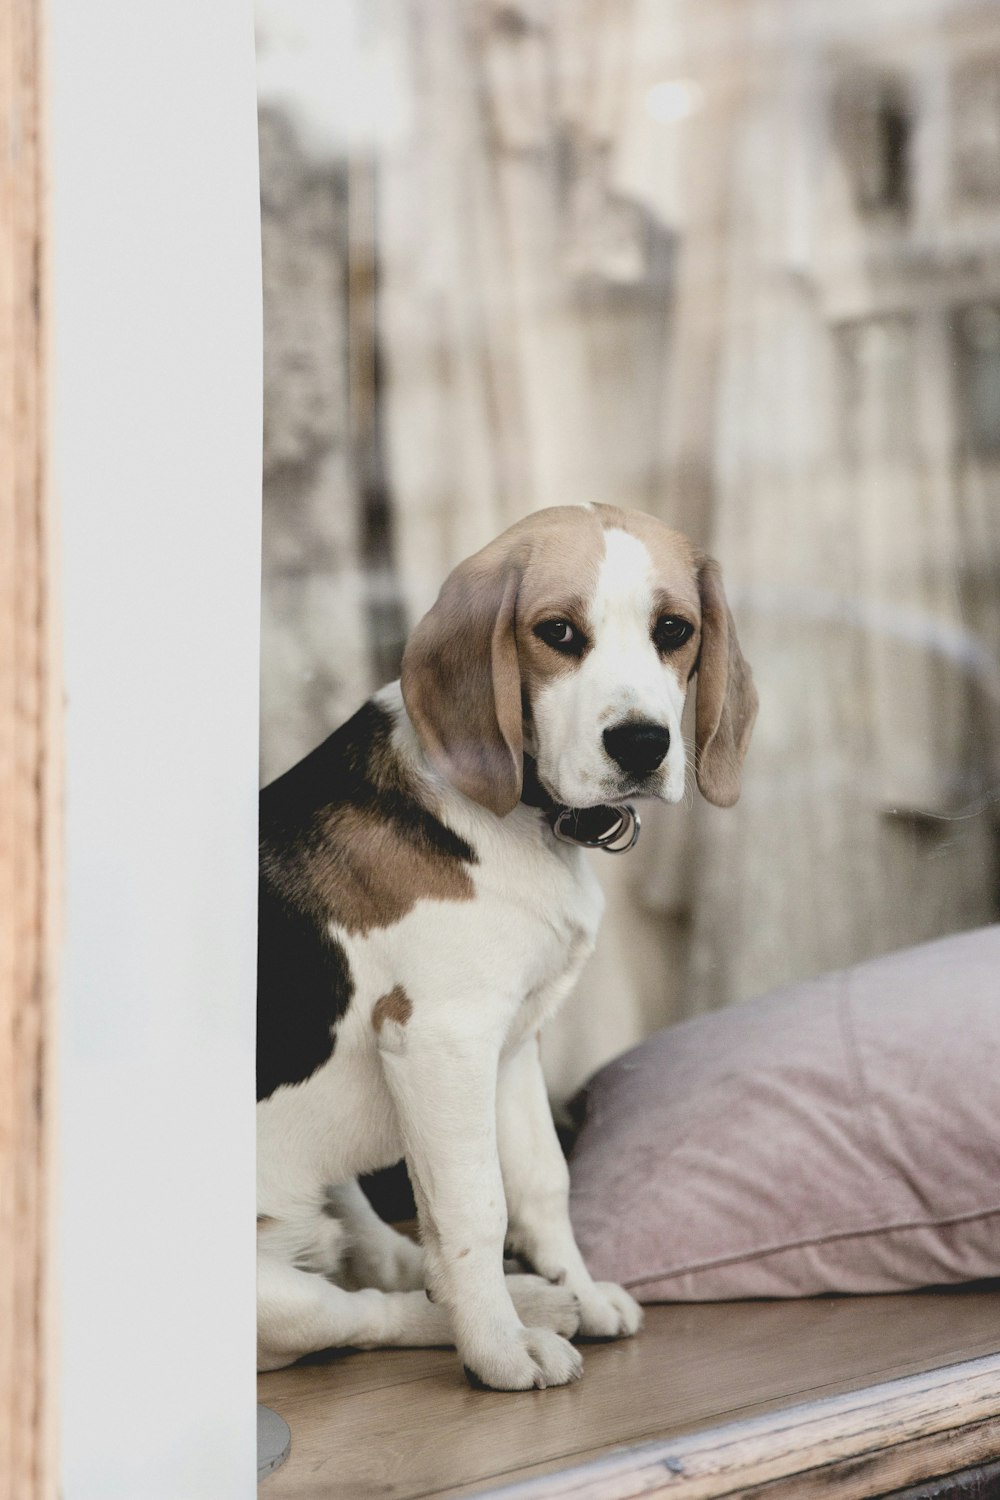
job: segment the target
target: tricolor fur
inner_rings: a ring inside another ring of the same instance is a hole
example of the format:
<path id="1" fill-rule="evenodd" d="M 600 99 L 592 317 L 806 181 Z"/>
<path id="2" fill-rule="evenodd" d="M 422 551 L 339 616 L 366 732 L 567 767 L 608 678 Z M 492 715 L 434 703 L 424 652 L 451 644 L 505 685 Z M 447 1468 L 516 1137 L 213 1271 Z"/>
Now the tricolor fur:
<path id="1" fill-rule="evenodd" d="M 572 988 L 593 946 L 602 908 L 601 890 L 580 848 L 557 841 L 542 810 L 521 800 L 526 754 L 552 803 L 583 809 L 648 795 L 675 803 L 684 794 L 686 759 L 680 724 L 688 684 L 697 681 L 695 771 L 704 796 L 722 806 L 734 802 L 757 701 L 714 563 L 651 517 L 599 506 L 548 509 L 525 519 L 454 571 L 408 643 L 400 682 L 383 689 L 334 735 L 262 794 L 258 1102 L 259 1365 L 271 1369 L 330 1346 L 455 1343 L 470 1374 L 489 1387 L 512 1389 L 566 1383 L 582 1370 L 572 1334 L 613 1337 L 636 1332 L 641 1311 L 622 1288 L 592 1282 L 573 1240 L 567 1212 L 568 1172 L 555 1136 L 538 1059 L 538 1031 Z M 356 1178 L 405 1156 L 418 1205 L 421 1247 L 397 1235 L 370 1209 Z M 504 1242 L 538 1274 L 504 1277 Z"/>

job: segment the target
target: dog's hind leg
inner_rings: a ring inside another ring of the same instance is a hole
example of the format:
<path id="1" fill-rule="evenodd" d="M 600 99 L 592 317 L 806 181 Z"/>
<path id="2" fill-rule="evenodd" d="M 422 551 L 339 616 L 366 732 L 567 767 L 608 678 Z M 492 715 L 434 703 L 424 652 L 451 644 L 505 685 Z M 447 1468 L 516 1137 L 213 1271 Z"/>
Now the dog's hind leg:
<path id="1" fill-rule="evenodd" d="M 356 1180 L 344 1185 L 326 1188 L 327 1206 L 324 1211 L 333 1214 L 343 1225 L 346 1235 L 346 1256 L 351 1275 L 359 1287 L 378 1287 L 385 1291 L 405 1291 L 424 1288 L 425 1282 L 424 1257 L 420 1246 L 394 1229 L 379 1216 Z"/>
<path id="2" fill-rule="evenodd" d="M 303 1356 L 330 1348 L 454 1346 L 454 1336 L 448 1315 L 442 1306 L 432 1304 L 423 1291 L 385 1292 L 372 1288 L 348 1292 L 315 1272 L 300 1269 L 273 1255 L 258 1254 L 258 1370 L 271 1370 L 285 1367 Z M 538 1276 L 526 1275 L 509 1278 L 508 1285 L 520 1316 L 568 1337 L 575 1331 L 580 1317 L 576 1300 L 566 1289 L 552 1287 Z"/>
<path id="3" fill-rule="evenodd" d="M 271 1370 L 286 1366 L 304 1355 L 335 1347 L 372 1348 L 386 1346 L 417 1347 L 452 1344 L 453 1338 L 448 1317 L 443 1308 L 431 1304 L 423 1291 L 385 1292 L 373 1288 L 347 1292 L 316 1272 L 302 1270 L 269 1254 L 258 1255 L 258 1370 Z"/>

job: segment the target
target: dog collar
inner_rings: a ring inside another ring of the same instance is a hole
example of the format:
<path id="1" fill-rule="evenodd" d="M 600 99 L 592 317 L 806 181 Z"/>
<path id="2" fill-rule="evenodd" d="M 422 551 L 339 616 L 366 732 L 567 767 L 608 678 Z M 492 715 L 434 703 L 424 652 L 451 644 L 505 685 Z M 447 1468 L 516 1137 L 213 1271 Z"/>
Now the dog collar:
<path id="1" fill-rule="evenodd" d="M 551 822 L 554 836 L 562 842 L 600 849 L 612 854 L 624 854 L 634 847 L 642 830 L 638 813 L 630 803 L 618 806 L 604 805 L 586 809 L 562 808 Z"/>
<path id="2" fill-rule="evenodd" d="M 562 842 L 584 847 L 600 849 L 610 854 L 624 854 L 635 846 L 641 830 L 641 822 L 636 809 L 630 804 L 606 804 L 580 809 L 568 807 L 553 800 L 539 780 L 534 760 L 526 755 L 524 762 L 522 802 L 541 811 L 549 824 L 555 837 Z"/>

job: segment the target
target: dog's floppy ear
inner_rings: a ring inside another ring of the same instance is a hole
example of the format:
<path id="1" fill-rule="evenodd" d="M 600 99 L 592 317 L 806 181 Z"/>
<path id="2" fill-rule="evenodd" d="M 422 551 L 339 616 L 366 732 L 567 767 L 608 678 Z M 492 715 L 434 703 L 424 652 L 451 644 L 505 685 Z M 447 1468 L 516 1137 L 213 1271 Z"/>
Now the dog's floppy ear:
<path id="1" fill-rule="evenodd" d="M 521 685 L 514 626 L 516 599 L 522 571 L 505 548 L 501 551 L 492 544 L 456 568 L 446 580 L 437 601 L 413 631 L 403 656 L 401 684 L 405 706 L 426 753 L 454 787 L 502 818 L 515 807 L 521 795 L 523 764 Z"/>
<path id="2" fill-rule="evenodd" d="M 702 557 L 698 568 L 702 615 L 702 632 L 696 690 L 696 776 L 703 797 L 720 808 L 732 806 L 739 798 L 742 767 L 759 703 L 749 666 L 740 649 L 734 622 L 725 597 L 719 566 L 712 558 Z"/>

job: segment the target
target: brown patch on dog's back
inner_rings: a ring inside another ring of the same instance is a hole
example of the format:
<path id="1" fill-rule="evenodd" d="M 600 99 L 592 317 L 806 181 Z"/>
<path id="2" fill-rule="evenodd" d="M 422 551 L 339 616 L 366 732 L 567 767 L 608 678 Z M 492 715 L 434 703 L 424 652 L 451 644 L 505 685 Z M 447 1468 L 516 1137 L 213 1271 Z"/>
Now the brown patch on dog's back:
<path id="1" fill-rule="evenodd" d="M 467 902 L 476 894 L 468 866 L 477 862 L 476 851 L 435 816 L 410 783 L 391 741 L 392 721 L 388 712 L 370 702 L 341 730 L 289 775 L 298 775 L 299 786 L 291 785 L 285 795 L 295 795 L 294 824 L 290 830 L 280 807 L 273 816 L 274 828 L 266 831 L 263 858 L 268 875 L 320 924 L 334 923 L 351 935 L 398 923 L 420 899 Z"/>
<path id="2" fill-rule="evenodd" d="M 402 985 L 397 984 L 386 994 L 380 997 L 376 1002 L 372 1012 L 372 1024 L 376 1034 L 380 1033 L 383 1025 L 388 1021 L 404 1027 L 413 1013 L 413 1004 Z"/>
<path id="3" fill-rule="evenodd" d="M 468 871 L 454 858 L 415 842 L 395 825 L 382 819 L 376 809 L 344 808 L 332 809 L 323 818 L 323 836 L 327 849 L 336 849 L 336 859 L 312 858 L 307 862 L 312 886 L 335 922 L 351 935 L 390 925 L 402 919 L 421 898 L 445 901 L 464 901 L 474 899 L 474 886 Z"/>

